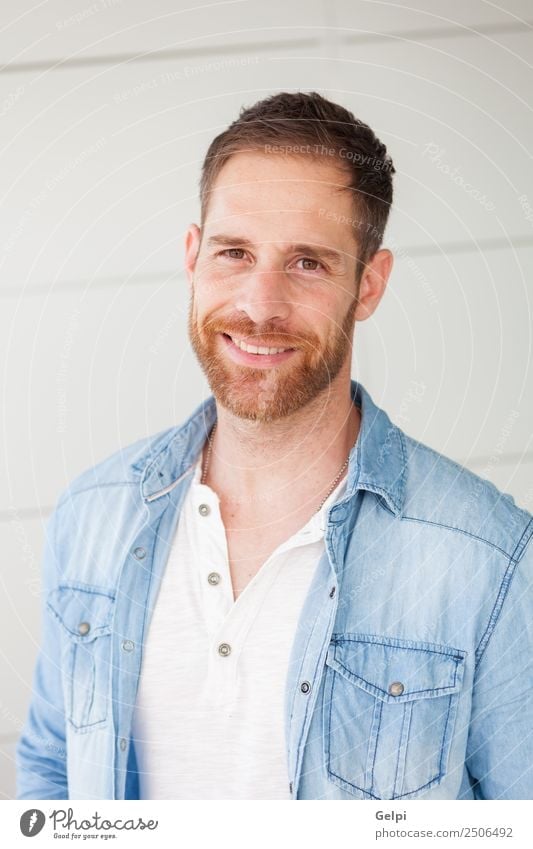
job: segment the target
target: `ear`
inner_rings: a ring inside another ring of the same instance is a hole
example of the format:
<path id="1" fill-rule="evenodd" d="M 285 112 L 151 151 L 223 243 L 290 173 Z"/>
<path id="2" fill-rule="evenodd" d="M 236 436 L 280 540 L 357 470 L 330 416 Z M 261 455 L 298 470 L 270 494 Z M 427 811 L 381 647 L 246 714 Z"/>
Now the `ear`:
<path id="1" fill-rule="evenodd" d="M 201 239 L 201 229 L 195 224 L 191 224 L 187 231 L 185 239 L 185 268 L 189 283 L 189 285 L 192 289 L 193 277 Z"/>
<path id="2" fill-rule="evenodd" d="M 382 249 L 377 251 L 364 268 L 359 287 L 358 304 L 355 313 L 355 321 L 363 321 L 370 317 L 376 309 L 385 291 L 388 279 L 392 269 L 393 261 L 393 255 L 389 249 Z"/>

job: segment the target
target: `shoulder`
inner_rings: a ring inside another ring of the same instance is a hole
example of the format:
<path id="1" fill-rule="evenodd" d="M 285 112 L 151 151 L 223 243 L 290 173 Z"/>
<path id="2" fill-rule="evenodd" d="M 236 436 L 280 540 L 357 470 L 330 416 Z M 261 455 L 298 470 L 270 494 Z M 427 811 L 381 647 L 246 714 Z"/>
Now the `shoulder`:
<path id="1" fill-rule="evenodd" d="M 76 476 L 61 493 L 57 501 L 58 507 L 80 494 L 97 488 L 110 487 L 138 487 L 145 472 L 156 459 L 178 463 L 188 459 L 189 455 L 196 450 L 195 444 L 205 439 L 206 421 L 212 423 L 215 417 L 215 404 L 213 396 L 209 396 L 198 404 L 188 418 L 171 427 L 163 429 L 128 444 L 102 459 Z"/>
<path id="2" fill-rule="evenodd" d="M 72 479 L 66 488 L 61 492 L 57 501 L 58 508 L 74 497 L 90 490 L 105 487 L 121 487 L 138 486 L 145 465 L 174 439 L 181 426 L 174 426 L 159 431 L 153 434 L 139 439 L 119 449 L 100 460 L 94 465 L 87 468 Z"/>
<path id="3" fill-rule="evenodd" d="M 533 532 L 533 515 L 517 505 L 512 495 L 501 490 L 490 481 L 401 431 L 405 453 L 406 470 L 404 503 L 401 518 L 429 523 L 466 534 L 496 548 L 511 559 L 518 560 Z"/>

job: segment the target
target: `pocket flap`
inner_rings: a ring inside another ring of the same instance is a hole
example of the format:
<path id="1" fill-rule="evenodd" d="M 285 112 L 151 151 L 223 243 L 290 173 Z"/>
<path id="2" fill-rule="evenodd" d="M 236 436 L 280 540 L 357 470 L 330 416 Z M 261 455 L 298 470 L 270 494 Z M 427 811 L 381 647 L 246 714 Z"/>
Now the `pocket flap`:
<path id="1" fill-rule="evenodd" d="M 84 587 L 77 586 L 60 586 L 50 592 L 47 601 L 47 606 L 50 612 L 57 618 L 72 640 L 79 642 L 89 642 L 98 636 L 110 633 L 112 624 L 114 597 L 103 589 L 94 587 Z"/>
<path id="2" fill-rule="evenodd" d="M 461 688 L 463 679 L 465 651 L 437 644 L 378 636 L 346 633 L 333 635 L 325 662 L 343 676 L 369 693 L 387 702 L 409 701 L 414 699 L 437 697 L 455 692 Z"/>

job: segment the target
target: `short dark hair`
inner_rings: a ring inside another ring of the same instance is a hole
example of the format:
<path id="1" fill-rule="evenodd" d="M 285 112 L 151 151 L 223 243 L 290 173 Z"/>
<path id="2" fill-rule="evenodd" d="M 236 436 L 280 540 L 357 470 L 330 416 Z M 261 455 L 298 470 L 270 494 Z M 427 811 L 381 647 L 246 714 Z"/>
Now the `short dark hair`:
<path id="1" fill-rule="evenodd" d="M 360 271 L 381 246 L 393 196 L 392 176 L 396 171 L 385 146 L 369 126 L 354 116 L 352 112 L 314 92 L 280 92 L 260 101 L 248 108 L 242 108 L 238 118 L 211 142 L 203 163 L 200 183 L 201 221 L 205 220 L 209 198 L 215 180 L 226 161 L 234 154 L 245 150 L 272 149 L 273 146 L 286 152 L 305 152 L 318 158 L 325 155 L 334 156 L 350 177 L 347 188 L 354 193 L 355 226 L 358 232 Z"/>

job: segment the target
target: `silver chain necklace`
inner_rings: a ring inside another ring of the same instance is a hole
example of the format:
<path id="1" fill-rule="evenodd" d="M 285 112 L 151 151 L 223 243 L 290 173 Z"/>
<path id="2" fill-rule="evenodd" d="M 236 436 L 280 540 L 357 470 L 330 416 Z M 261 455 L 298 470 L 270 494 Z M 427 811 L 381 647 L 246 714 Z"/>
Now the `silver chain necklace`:
<path id="1" fill-rule="evenodd" d="M 217 423 L 216 421 L 208 438 L 208 448 L 201 477 L 201 483 L 205 484 L 211 455 L 214 435 Z M 319 512 L 329 496 L 333 491 L 337 483 L 340 479 L 343 473 L 347 467 L 349 462 L 349 454 L 332 483 L 326 495 L 315 512 Z"/>

